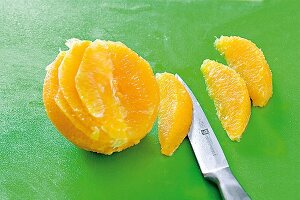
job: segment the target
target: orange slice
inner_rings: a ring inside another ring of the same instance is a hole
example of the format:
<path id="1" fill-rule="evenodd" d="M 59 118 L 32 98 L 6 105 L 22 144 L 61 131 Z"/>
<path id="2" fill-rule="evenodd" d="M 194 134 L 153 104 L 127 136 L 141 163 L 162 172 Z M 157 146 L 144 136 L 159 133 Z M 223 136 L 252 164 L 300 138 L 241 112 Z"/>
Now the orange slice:
<path id="1" fill-rule="evenodd" d="M 114 67 L 113 75 L 114 77 L 113 81 L 115 88 L 115 93 L 126 112 L 125 121 L 130 125 L 129 132 L 137 132 L 141 133 L 141 136 L 150 131 L 157 117 L 159 102 L 159 88 L 152 70 L 148 62 L 126 46 L 120 42 L 114 42 L 108 41 L 107 43 L 109 50 L 111 53 L 111 57 Z"/>
<path id="2" fill-rule="evenodd" d="M 265 106 L 272 95 L 272 75 L 268 64 L 262 52 L 254 43 L 249 40 L 240 37 L 234 36 L 229 37 L 227 36 L 222 36 L 214 42 L 217 50 L 222 54 L 224 54 L 228 65 L 238 72 L 245 81 L 251 98 L 254 106 L 258 106 L 262 107 Z"/>
<path id="3" fill-rule="evenodd" d="M 110 54 L 107 50 L 106 44 L 99 41 L 95 41 L 87 48 L 85 52 L 81 63 L 78 69 L 77 76 L 72 78 L 76 83 L 76 88 L 78 92 L 80 98 L 88 112 L 92 117 L 97 118 L 94 120 L 99 121 L 99 129 L 103 130 L 112 137 L 119 140 L 126 140 L 127 134 L 127 125 L 124 121 L 124 116 L 126 113 L 122 110 L 122 106 L 118 102 L 118 98 L 114 95 L 113 78 L 113 66 L 112 62 L 110 58 Z M 104 116 L 105 113 L 106 119 Z"/>
<path id="4" fill-rule="evenodd" d="M 170 157 L 182 142 L 187 135 L 192 121 L 192 102 L 189 94 L 184 87 L 176 77 L 172 74 L 166 73 L 156 74 L 157 81 L 159 85 L 160 97 L 161 98 L 160 103 L 158 118 L 158 129 L 159 139 L 161 146 L 161 153 Z"/>
<path id="5" fill-rule="evenodd" d="M 99 138 L 101 122 L 88 114 L 86 109 L 82 103 L 76 89 L 75 80 L 76 75 L 83 56 L 86 49 L 91 43 L 90 41 L 83 41 L 76 39 L 72 39 L 67 41 L 67 45 L 70 49 L 66 53 L 65 57 L 59 67 L 58 75 L 59 79 L 59 89 L 57 94 L 55 98 L 56 103 L 74 125 L 76 127 L 89 137 L 98 140 Z M 81 125 L 84 124 L 84 126 Z"/>
<path id="6" fill-rule="evenodd" d="M 113 137 L 126 138 L 136 144 L 149 132 L 152 127 L 157 115 L 159 100 L 158 86 L 150 66 L 147 62 L 130 49 L 123 44 L 118 42 L 112 42 L 96 40 L 86 51 L 76 77 L 76 84 L 78 92 L 83 102 L 93 116 L 101 118 L 102 124 L 102 129 Z M 94 109 L 95 105 L 103 108 L 99 110 Z"/>
<path id="7" fill-rule="evenodd" d="M 111 98 L 114 98 L 112 89 L 113 85 L 112 81 L 113 77 L 113 64 L 111 60 L 109 51 L 108 51 L 106 43 L 99 41 L 95 41 L 87 48 L 76 76 L 75 80 L 76 84 L 76 88 L 79 94 L 82 101 L 88 110 L 91 115 L 97 118 L 103 117 L 105 111 L 105 107 L 110 107 L 114 105 L 110 104 L 116 102 Z"/>
<path id="8" fill-rule="evenodd" d="M 89 41 L 81 41 L 77 39 L 72 39 L 67 41 L 67 45 L 70 49 L 67 51 L 66 55 L 59 68 L 59 85 L 64 97 L 73 110 L 77 112 L 83 112 L 84 110 L 81 101 L 79 97 L 75 86 L 75 82 L 74 78 L 77 73 L 80 64 L 84 53 L 86 48 L 88 47 L 91 42 Z"/>
<path id="9" fill-rule="evenodd" d="M 209 95 L 213 100 L 216 107 L 218 117 L 220 120 L 223 127 L 226 131 L 230 139 L 235 141 L 239 141 L 248 123 L 250 116 L 251 109 L 251 104 L 250 100 L 249 95 L 245 81 L 241 78 L 239 74 L 232 69 L 224 65 L 214 61 L 209 60 L 205 60 L 201 66 L 201 70 L 204 76 L 204 77 Z"/>
<path id="10" fill-rule="evenodd" d="M 51 65 L 53 69 L 48 71 L 47 77 L 52 76 L 51 81 L 46 77 L 44 87 L 44 101 L 49 118 L 63 135 L 77 146 L 92 151 L 105 154 L 109 154 L 120 151 L 138 143 L 151 130 L 157 115 L 159 103 L 159 89 L 151 68 L 147 61 L 143 59 L 130 49 L 121 43 L 102 41 L 98 40 L 94 42 L 73 39 L 66 43 L 70 49 L 62 55 L 57 63 Z M 71 130 L 65 130 L 59 118 L 62 118 L 63 122 L 67 121 L 67 127 L 72 126 Z M 51 105 L 46 106 L 46 102 L 51 102 Z M 76 133 L 71 137 L 72 131 Z M 58 113 L 57 118 L 54 113 Z"/>
<path id="11" fill-rule="evenodd" d="M 58 68 L 62 61 L 65 56 L 66 52 L 60 52 L 55 60 L 51 64 L 47 66 L 47 73 L 44 81 L 43 94 L 43 99 L 46 111 L 48 116 L 52 122 L 63 136 L 64 136 L 70 141 L 81 148 L 88 150 L 92 150 L 95 146 L 95 142 L 90 139 L 73 125 L 73 123 L 66 117 L 64 113 L 56 104 L 55 100 L 54 100 L 59 88 L 58 81 Z"/>

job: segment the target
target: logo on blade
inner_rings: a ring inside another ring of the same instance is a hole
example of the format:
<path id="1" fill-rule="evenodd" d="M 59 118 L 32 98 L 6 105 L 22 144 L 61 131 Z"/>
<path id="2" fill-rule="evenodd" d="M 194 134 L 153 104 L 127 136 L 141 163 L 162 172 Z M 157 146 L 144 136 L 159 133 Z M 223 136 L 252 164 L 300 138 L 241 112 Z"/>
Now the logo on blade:
<path id="1" fill-rule="evenodd" d="M 208 129 L 204 129 L 202 130 L 201 131 L 202 135 L 204 135 L 209 134 L 209 130 Z"/>

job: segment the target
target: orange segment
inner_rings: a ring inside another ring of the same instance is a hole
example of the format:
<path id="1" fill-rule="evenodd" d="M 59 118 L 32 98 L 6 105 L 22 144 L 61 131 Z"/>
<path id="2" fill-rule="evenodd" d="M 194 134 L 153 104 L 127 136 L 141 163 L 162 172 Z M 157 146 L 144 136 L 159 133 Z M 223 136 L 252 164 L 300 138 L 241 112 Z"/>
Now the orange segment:
<path id="1" fill-rule="evenodd" d="M 76 87 L 82 101 L 87 108 L 90 114 L 98 118 L 102 117 L 104 115 L 105 107 L 111 103 L 112 93 L 112 75 L 113 65 L 111 60 L 110 55 L 105 44 L 99 41 L 95 41 L 87 48 L 79 68 L 77 74 L 75 81 L 76 83 Z"/>
<path id="2" fill-rule="evenodd" d="M 92 141 L 73 125 L 71 121 L 67 118 L 57 105 L 54 99 L 57 93 L 58 89 L 58 69 L 66 53 L 67 52 L 60 52 L 55 60 L 51 64 L 47 66 L 47 74 L 44 81 L 43 94 L 43 99 L 46 111 L 49 118 L 59 131 L 64 136 L 73 143 L 81 148 L 88 150 L 92 150 L 95 145 L 95 141 Z"/>
<path id="3" fill-rule="evenodd" d="M 58 74 L 58 69 L 66 53 L 67 52 L 61 52 L 57 57 L 54 62 L 50 64 L 47 68 L 47 74 L 44 82 L 43 95 L 43 99 L 47 114 L 50 119 L 62 135 L 63 135 L 70 141 L 77 146 L 86 150 L 105 153 L 106 154 L 110 154 L 115 150 L 109 146 L 110 142 L 105 134 L 101 134 L 100 137 L 101 138 L 100 142 L 91 137 L 86 136 L 83 131 L 89 130 L 89 128 L 78 119 L 72 109 L 68 104 L 64 98 L 60 98 L 60 104 L 63 105 L 63 109 L 57 106 L 57 96 L 62 95 L 61 90 L 59 93 Z M 80 129 L 76 128 L 79 127 Z"/>
<path id="4" fill-rule="evenodd" d="M 119 138 L 114 139 L 110 137 L 110 135 L 105 132 L 101 129 L 101 123 L 98 119 L 94 119 L 86 113 L 83 113 L 84 117 L 79 117 L 76 114 L 68 104 L 66 100 L 65 100 L 61 91 L 59 90 L 55 98 L 55 102 L 68 118 L 74 125 L 75 127 L 82 131 L 82 134 L 85 134 L 95 144 L 91 150 L 97 152 L 110 155 L 111 154 L 116 151 L 121 151 L 123 148 L 128 147 L 133 145 L 133 143 L 128 143 L 124 144 L 123 140 L 125 139 Z"/>
<path id="5" fill-rule="evenodd" d="M 95 118 L 89 114 L 84 106 L 81 101 L 77 92 L 75 82 L 75 75 L 76 75 L 83 56 L 87 47 L 92 43 L 89 41 L 81 41 L 77 39 L 73 39 L 66 42 L 70 49 L 66 54 L 64 59 L 59 67 L 59 89 L 57 94 L 55 97 L 55 102 L 73 124 L 77 128 L 89 138 L 94 141 L 97 142 L 97 146 L 94 147 L 93 151 L 109 154 L 115 151 L 119 151 L 122 145 L 115 145 L 116 143 L 120 144 L 121 137 L 115 140 L 111 138 L 108 134 L 104 133 L 102 120 Z"/>
<path id="6" fill-rule="evenodd" d="M 150 131 L 156 119 L 158 111 L 159 101 L 159 91 L 157 83 L 149 63 L 125 45 L 120 42 L 114 42 L 108 41 L 107 45 L 110 52 L 112 61 L 114 66 L 113 73 L 113 79 L 114 93 L 122 106 L 126 112 L 125 119 L 126 123 L 130 125 L 128 132 L 133 133 L 132 136 L 136 138 L 143 137 Z"/>
<path id="7" fill-rule="evenodd" d="M 128 139 L 121 138 L 120 134 L 117 134 L 116 139 L 111 138 L 107 133 L 104 133 L 102 120 L 95 118 L 89 114 L 84 106 L 81 101 L 77 92 L 75 82 L 75 75 L 76 75 L 83 56 L 86 49 L 91 43 L 90 41 L 82 41 L 75 39 L 73 39 L 67 42 L 70 49 L 67 53 L 59 68 L 59 89 L 57 94 L 55 98 L 55 102 L 73 124 L 77 128 L 89 138 L 98 144 L 91 150 L 98 152 L 106 154 L 110 154 L 115 151 L 121 151 L 122 147 L 128 145 L 121 141 Z M 114 131 L 113 133 L 111 126 L 107 126 L 108 128 L 104 131 L 109 132 L 113 135 Z"/>
<path id="8" fill-rule="evenodd" d="M 83 56 L 86 49 L 91 43 L 90 41 L 83 41 L 76 39 L 72 39 L 67 42 L 67 45 L 71 48 L 67 51 L 65 56 L 58 70 L 59 84 L 59 91 L 55 98 L 56 103 L 69 119 L 73 122 L 74 126 L 81 130 L 85 134 L 89 137 L 96 139 L 98 138 L 98 131 L 94 132 L 94 130 L 99 130 L 101 125 L 100 121 L 95 119 L 87 113 L 86 109 L 82 103 L 77 92 L 75 85 L 75 77 L 77 73 L 80 64 Z M 81 124 L 85 125 L 84 130 Z"/>
<path id="9" fill-rule="evenodd" d="M 56 95 L 54 98 L 54 102 L 55 100 L 56 104 L 60 109 L 68 118 L 73 124 L 75 127 L 84 133 L 88 133 L 92 132 L 90 126 L 89 128 L 88 123 L 89 122 L 85 121 L 89 119 L 87 118 L 78 119 L 78 118 L 75 113 L 69 105 L 64 96 L 63 95 L 62 91 L 58 88 L 58 90 Z"/>
<path id="10" fill-rule="evenodd" d="M 93 120 L 93 118 L 86 113 L 83 113 L 84 116 L 79 117 L 76 114 L 69 105 L 67 101 L 65 99 L 60 89 L 58 92 L 56 96 L 55 97 L 55 101 L 58 106 L 61 110 L 73 124 L 76 128 L 82 132 L 92 143 L 90 143 L 90 145 L 94 144 L 92 148 L 91 146 L 91 151 L 93 151 L 101 153 L 108 154 L 108 155 L 118 150 L 118 148 L 114 148 L 112 144 L 116 142 L 110 138 L 108 134 L 107 134 L 103 131 L 102 130 L 99 125 L 101 123 L 97 120 Z"/>
<path id="11" fill-rule="evenodd" d="M 112 137 L 127 140 L 127 125 L 124 121 L 126 113 L 120 104 L 119 100 L 115 94 L 115 89 L 113 83 L 113 64 L 110 58 L 110 54 L 107 49 L 107 45 L 103 42 L 97 40 L 90 45 L 86 50 L 79 68 L 75 79 L 76 85 L 77 90 L 81 100 L 88 110 L 91 115 L 98 118 L 101 122 L 101 129 L 106 132 Z M 114 123 L 110 122 L 114 121 Z"/>
<path id="12" fill-rule="evenodd" d="M 223 36 L 218 39 L 215 42 L 216 49 L 222 54 L 224 54 L 228 65 L 238 72 L 245 81 L 247 85 L 248 90 L 254 106 L 265 106 L 272 95 L 272 75 L 268 64 L 262 52 L 254 43 L 249 40 L 240 37 L 234 36 L 229 37 L 227 36 Z"/>
<path id="13" fill-rule="evenodd" d="M 75 82 L 74 78 L 77 72 L 86 48 L 90 45 L 90 41 L 81 41 L 77 39 L 71 39 L 66 43 L 70 49 L 67 51 L 66 55 L 59 68 L 59 85 L 62 92 L 66 100 L 74 111 L 77 112 L 83 112 L 83 108 L 75 86 Z"/>
<path id="14" fill-rule="evenodd" d="M 250 116 L 251 109 L 250 111 L 251 104 L 247 88 L 245 81 L 241 78 L 239 74 L 232 69 L 224 65 L 214 61 L 209 60 L 205 60 L 201 66 L 201 70 L 204 76 L 207 88 L 209 95 L 214 101 L 216 108 L 218 117 L 220 120 L 230 139 L 233 140 L 239 141 L 248 123 Z"/>
<path id="15" fill-rule="evenodd" d="M 156 118 L 159 101 L 159 96 L 158 87 L 156 81 L 149 63 L 140 57 L 134 52 L 123 44 L 119 42 L 102 41 L 97 40 L 87 48 L 77 74 L 76 79 L 76 86 L 82 101 L 88 109 L 91 114 L 100 118 L 102 124 L 101 128 L 112 137 L 126 140 L 125 143 L 130 142 L 134 144 L 138 143 L 151 129 Z M 96 105 L 104 108 L 100 111 L 95 109 Z"/>
<path id="16" fill-rule="evenodd" d="M 187 135 L 192 121 L 192 102 L 189 94 L 184 87 L 176 77 L 172 74 L 166 73 L 158 74 L 156 76 L 159 87 L 160 95 L 160 104 L 158 116 L 158 129 L 159 139 L 161 146 L 161 153 L 170 157 L 182 142 Z"/>

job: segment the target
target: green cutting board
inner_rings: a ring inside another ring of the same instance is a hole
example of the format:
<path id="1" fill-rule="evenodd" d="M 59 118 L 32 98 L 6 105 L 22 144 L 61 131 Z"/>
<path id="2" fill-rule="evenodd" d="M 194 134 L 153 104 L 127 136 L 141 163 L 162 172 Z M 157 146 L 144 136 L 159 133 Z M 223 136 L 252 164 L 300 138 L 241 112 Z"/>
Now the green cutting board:
<path id="1" fill-rule="evenodd" d="M 182 199 L 221 199 L 217 188 L 203 178 L 187 138 L 172 157 L 166 157 L 160 154 L 160 148 L 157 137 L 157 125 L 139 145 L 111 156 L 106 156 L 89 152 L 79 149 L 62 137 L 47 118 L 42 101 L 42 91 L 45 68 L 55 57 L 60 49 L 66 49 L 63 42 L 72 37 L 93 40 L 97 38 L 123 42 L 150 62 L 154 72 L 165 72 L 178 73 L 190 87 L 201 104 L 222 147 L 234 174 L 252 198 L 260 200 L 300 199 L 300 78 L 300 68 L 299 64 L 300 52 L 300 3 L 289 1 L 175 1 L 91 1 L 62 0 L 45 1 L 39 0 L 29 1 L 21 0 L 7 1 L 0 2 L 0 168 L 0 199 Z M 213 102 L 208 96 L 202 75 L 199 71 L 199 66 L 205 58 L 214 59 L 225 64 L 224 60 L 213 47 L 214 38 L 223 35 L 237 35 L 252 40 L 263 50 L 273 74 L 274 94 L 266 108 L 252 108 L 251 119 L 240 143 L 230 141 L 217 118 Z"/>

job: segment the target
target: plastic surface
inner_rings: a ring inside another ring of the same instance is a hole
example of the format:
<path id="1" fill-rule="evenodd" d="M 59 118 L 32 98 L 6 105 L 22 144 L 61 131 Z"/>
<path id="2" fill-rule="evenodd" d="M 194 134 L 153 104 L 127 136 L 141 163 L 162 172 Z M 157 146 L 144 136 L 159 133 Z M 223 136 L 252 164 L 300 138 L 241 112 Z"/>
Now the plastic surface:
<path id="1" fill-rule="evenodd" d="M 300 150 L 300 114 L 299 64 L 300 22 L 299 1 L 171 1 L 134 1 L 123 2 L 101 1 L 38 1 L 13 0 L 0 2 L 0 168 L 0 199 L 192 199 L 221 199 L 217 187 L 203 178 L 187 138 L 172 157 L 168 158 L 160 154 L 156 125 L 152 131 L 139 145 L 111 156 L 105 156 L 80 150 L 71 144 L 58 133 L 46 116 L 42 101 L 42 87 L 46 67 L 57 55 L 59 48 L 65 49 L 64 42 L 68 39 L 74 37 L 93 40 L 97 38 L 123 42 L 149 61 L 155 72 L 165 72 L 178 73 L 190 87 L 200 103 L 221 145 L 233 173 L 252 199 L 276 200 L 285 199 L 300 199 Z M 217 118 L 212 100 L 208 97 L 203 78 L 199 70 L 200 65 L 205 58 L 216 60 L 225 64 L 224 60 L 213 47 L 214 38 L 221 35 L 237 35 L 252 40 L 263 50 L 273 74 L 274 94 L 266 108 L 252 108 L 251 119 L 240 143 L 230 141 Z"/>

